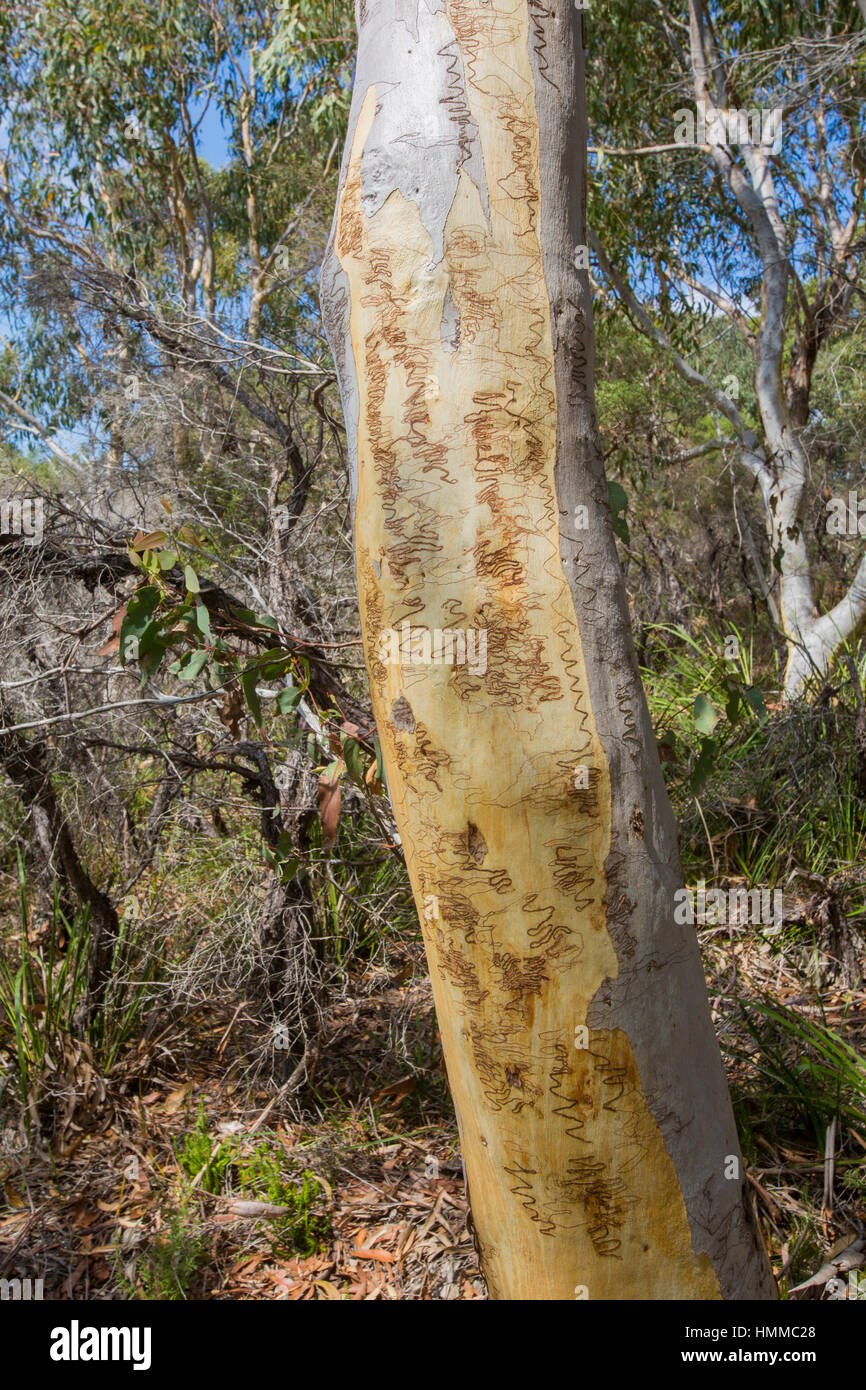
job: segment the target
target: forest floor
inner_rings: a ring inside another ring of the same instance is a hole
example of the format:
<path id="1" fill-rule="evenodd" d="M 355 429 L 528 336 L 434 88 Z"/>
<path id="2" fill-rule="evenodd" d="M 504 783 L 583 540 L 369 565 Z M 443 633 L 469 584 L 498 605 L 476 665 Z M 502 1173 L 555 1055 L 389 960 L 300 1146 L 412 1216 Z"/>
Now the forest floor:
<path id="1" fill-rule="evenodd" d="M 249 1051 L 242 1021 L 204 1016 L 186 1020 L 186 1036 L 141 1049 L 133 1079 L 121 1067 L 93 1089 L 89 1113 L 78 1108 L 50 1152 L 16 1151 L 8 1125 L 0 1158 L 8 1215 L 0 1215 L 0 1277 L 44 1279 L 44 1298 L 107 1299 L 168 1296 L 196 1299 L 461 1299 L 486 1297 L 470 1230 L 455 1123 L 439 1056 L 430 988 L 422 976 L 336 1006 L 330 1015 L 313 1081 L 305 1090 L 303 1111 L 277 1118 L 281 1098 L 272 1085 L 253 1092 L 245 1081 L 226 1080 L 233 1060 Z M 402 1026 L 408 1010 L 426 1030 L 436 1059 L 431 1067 L 401 1072 L 394 1056 L 393 1030 Z M 74 1062 L 79 1095 L 87 1091 L 87 1059 Z M 303 1201 L 304 1174 L 313 1199 Z M 277 1209 L 262 1215 L 255 1205 Z"/>
<path id="2" fill-rule="evenodd" d="M 59 1127 L 51 1150 L 16 1153 L 13 1128 L 5 1128 L 0 1166 L 7 1206 L 0 1218 L 0 1277 L 44 1279 L 44 1298 L 455 1300 L 486 1298 L 468 1218 L 453 1108 L 448 1097 L 423 959 L 411 944 L 402 970 L 335 1006 L 300 1110 L 290 1111 L 271 1084 L 255 1089 L 230 1064 L 246 1052 L 243 1017 L 187 1017 L 183 1034 L 139 1041 L 135 1054 L 105 1076 L 96 1076 L 84 1051 L 70 1059 L 80 1105 Z M 784 1086 L 793 1053 L 803 1057 L 816 1040 L 761 1037 L 760 1051 L 748 1007 L 766 999 L 797 1004 L 800 1017 L 816 1016 L 862 1055 L 866 1032 L 866 992 L 824 984 L 813 953 L 772 950 L 749 933 L 727 932 L 703 932 L 704 962 L 747 1159 L 748 1190 L 784 1293 L 812 1276 L 823 1262 L 866 1231 L 866 1121 L 858 1127 L 845 1112 L 830 1134 L 811 1119 L 809 1085 L 823 1086 L 818 1043 L 816 1069 Z M 409 1016 L 420 1040 L 412 1066 L 401 1065 L 393 1040 Z M 826 1297 L 824 1285 L 814 1285 L 794 1296 Z"/>

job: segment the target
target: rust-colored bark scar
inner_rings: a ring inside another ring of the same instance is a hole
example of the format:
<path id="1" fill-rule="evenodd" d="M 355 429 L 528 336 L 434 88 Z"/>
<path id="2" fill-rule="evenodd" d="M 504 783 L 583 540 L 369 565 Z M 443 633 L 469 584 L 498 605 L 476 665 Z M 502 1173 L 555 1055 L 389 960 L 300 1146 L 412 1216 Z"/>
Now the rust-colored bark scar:
<path id="1" fill-rule="evenodd" d="M 550 311 L 540 248 L 539 141 L 526 0 L 497 0 L 481 10 L 474 0 L 447 0 L 440 21 L 443 47 L 456 54 L 443 100 L 460 132 L 477 129 L 484 169 L 483 191 L 462 159 L 438 261 L 418 203 L 395 188 L 369 216 L 363 204 L 363 157 L 378 105 L 375 87 L 368 90 L 358 117 L 339 209 L 335 247 L 350 288 L 350 333 L 359 387 L 356 553 L 365 652 L 393 802 L 423 923 L 449 1077 L 459 1115 L 475 1220 L 492 1296 L 570 1298 L 579 1284 L 594 1298 L 719 1297 L 707 1256 L 695 1256 L 677 1176 L 642 1092 L 627 1037 L 596 1029 L 578 1046 L 590 1000 L 618 965 L 606 922 L 604 866 L 611 840 L 609 768 L 596 729 L 573 600 L 560 561 L 556 490 L 556 407 Z M 406 622 L 413 632 L 458 629 L 487 632 L 486 665 L 393 662 L 384 655 L 379 635 Z"/>

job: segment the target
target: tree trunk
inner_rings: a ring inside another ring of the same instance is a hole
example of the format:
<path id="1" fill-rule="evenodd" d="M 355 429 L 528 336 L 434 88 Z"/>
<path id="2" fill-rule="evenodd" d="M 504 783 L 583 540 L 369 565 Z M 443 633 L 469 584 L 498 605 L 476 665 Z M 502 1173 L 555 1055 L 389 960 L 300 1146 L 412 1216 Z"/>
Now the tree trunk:
<path id="1" fill-rule="evenodd" d="M 16 789 L 30 819 L 34 841 L 42 856 L 49 880 L 59 885 L 63 908 L 71 915 L 73 896 L 81 907 L 89 909 L 91 942 L 86 994 L 75 1021 L 82 1024 L 92 1021 L 104 1001 L 120 931 L 120 924 L 114 904 L 92 881 L 78 854 L 68 823 L 56 796 L 48 768 L 44 741 L 28 743 L 19 735 L 5 732 L 17 722 L 5 702 L 0 696 L 0 765 Z"/>
<path id="2" fill-rule="evenodd" d="M 439 9 L 418 0 L 359 0 L 359 55 L 338 207 L 323 276 L 323 316 L 336 359 L 356 474 L 356 563 L 366 659 L 391 796 L 423 925 L 448 1076 L 458 1115 L 474 1223 L 490 1297 L 502 1299 L 750 1299 L 776 1296 L 765 1255 L 749 1216 L 740 1153 L 693 930 L 674 923 L 674 893 L 681 884 L 676 835 L 632 648 L 624 588 L 613 541 L 594 416 L 591 311 L 587 274 L 574 266 L 584 234 L 585 127 L 582 18 L 570 0 L 445 0 Z"/>
<path id="3" fill-rule="evenodd" d="M 816 607 L 809 557 L 801 514 L 809 461 L 798 430 L 793 425 L 778 426 L 778 415 L 774 421 L 774 408 L 783 409 L 777 385 L 765 391 L 758 385 L 758 400 L 764 422 L 769 455 L 775 460 L 773 472 L 763 469 L 760 480 L 765 503 L 771 551 L 778 568 L 782 626 L 789 643 L 784 680 L 784 695 L 789 701 L 801 697 L 811 679 L 825 677 L 835 656 L 866 621 L 866 557 L 862 560 L 843 598 L 831 609 L 820 616 Z"/>

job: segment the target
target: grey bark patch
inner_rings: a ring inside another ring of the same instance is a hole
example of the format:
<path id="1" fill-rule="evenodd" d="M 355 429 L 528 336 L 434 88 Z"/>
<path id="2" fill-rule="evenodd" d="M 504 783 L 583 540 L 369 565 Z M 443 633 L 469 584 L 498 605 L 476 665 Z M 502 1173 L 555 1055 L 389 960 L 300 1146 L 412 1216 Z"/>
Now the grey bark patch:
<path id="1" fill-rule="evenodd" d="M 440 335 L 443 348 L 452 353 L 458 349 L 460 342 L 460 320 L 459 311 L 454 301 L 449 287 L 446 291 L 440 328 Z"/>
<path id="2" fill-rule="evenodd" d="M 345 422 L 349 465 L 350 503 L 353 513 L 357 495 L 358 479 L 357 442 L 360 406 L 358 385 L 353 355 L 350 349 L 350 301 L 348 280 L 334 252 L 333 244 L 329 242 L 320 273 L 320 306 L 323 325 L 335 362 Z"/>
<path id="3" fill-rule="evenodd" d="M 443 0 L 377 0 L 374 13 L 364 0 L 358 0 L 359 46 L 340 184 L 343 190 L 358 117 L 370 86 L 375 87 L 379 101 L 362 157 L 362 199 L 367 217 L 379 209 L 395 189 L 418 204 L 422 221 L 432 238 L 434 263 L 442 259 L 445 225 L 463 168 L 477 187 L 486 215 L 489 209 L 486 175 L 478 129 L 468 105 L 463 64 L 455 33 L 445 18 Z M 339 200 L 320 275 L 320 301 L 325 332 L 334 356 L 347 431 L 351 509 L 354 515 L 358 473 L 357 440 L 359 393 L 349 331 L 349 284 L 336 256 L 334 244 Z"/>
<path id="4" fill-rule="evenodd" d="M 454 33 L 438 6 L 419 0 L 382 0 L 360 39 L 356 96 L 375 86 L 377 98 L 376 113 L 364 147 L 361 166 L 362 200 L 366 217 L 372 217 L 395 190 L 418 205 L 422 222 L 432 239 L 434 264 L 442 259 L 445 223 L 454 198 L 461 170 L 465 170 L 478 189 L 486 212 L 488 205 L 486 177 L 477 125 L 468 106 L 462 59 Z M 387 70 L 378 70 L 387 53 Z M 380 35 L 387 28 L 387 43 Z"/>
<path id="5" fill-rule="evenodd" d="M 417 16 L 418 16 L 419 0 L 395 0 L 395 10 L 400 23 L 404 24 L 409 31 L 413 39 L 417 43 L 420 37 Z"/>
<path id="6" fill-rule="evenodd" d="M 478 863 L 482 863 L 488 852 L 488 847 L 481 832 L 474 823 L 470 822 L 467 827 L 467 845 L 470 856 Z"/>
<path id="7" fill-rule="evenodd" d="M 405 696 L 401 695 L 392 700 L 391 712 L 392 722 L 397 730 L 407 732 L 413 732 L 415 728 L 414 714 L 408 701 Z"/>

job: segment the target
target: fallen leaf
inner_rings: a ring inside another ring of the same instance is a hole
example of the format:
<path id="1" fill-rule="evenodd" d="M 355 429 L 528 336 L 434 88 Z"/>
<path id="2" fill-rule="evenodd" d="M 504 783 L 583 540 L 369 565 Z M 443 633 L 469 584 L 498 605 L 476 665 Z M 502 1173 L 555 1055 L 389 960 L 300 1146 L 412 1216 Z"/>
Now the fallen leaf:
<path id="1" fill-rule="evenodd" d="M 243 1217 L 276 1217 L 288 1213 L 289 1207 L 256 1200 L 239 1200 L 232 1200 L 231 1209 L 235 1215 Z"/>
<path id="2" fill-rule="evenodd" d="M 175 1114 L 184 1104 L 191 1090 L 191 1083 L 186 1083 L 185 1085 L 172 1092 L 166 1097 L 162 1107 L 163 1112 L 167 1115 Z"/>
<path id="3" fill-rule="evenodd" d="M 328 1299 L 342 1301 L 343 1295 L 339 1288 L 331 1282 L 327 1280 L 315 1280 L 315 1286 L 323 1291 Z"/>

